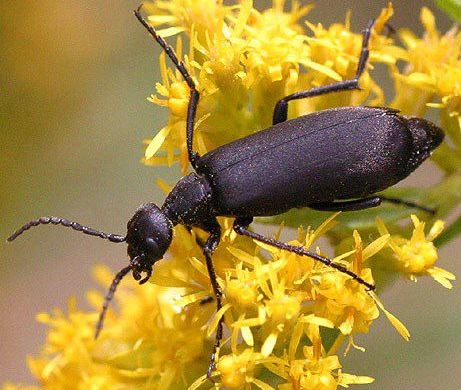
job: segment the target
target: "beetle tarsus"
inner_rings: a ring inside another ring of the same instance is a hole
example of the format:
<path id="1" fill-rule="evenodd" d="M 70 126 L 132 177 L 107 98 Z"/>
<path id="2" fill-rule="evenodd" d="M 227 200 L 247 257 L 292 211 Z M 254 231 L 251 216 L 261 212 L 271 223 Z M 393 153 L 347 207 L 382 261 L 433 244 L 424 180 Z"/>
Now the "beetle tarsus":
<path id="1" fill-rule="evenodd" d="M 210 359 L 207 370 L 207 374 L 206 375 L 207 379 L 211 381 L 214 384 L 218 383 L 217 382 L 213 375 L 217 367 L 217 363 L 216 361 L 219 354 L 218 351 L 211 353 Z"/>
<path id="2" fill-rule="evenodd" d="M 437 214 L 437 209 L 424 206 L 414 202 L 405 200 L 403 199 L 391 197 L 380 195 L 379 197 L 384 201 L 392 204 L 405 206 L 411 208 L 417 209 L 424 212 L 432 215 L 433 216 Z"/>

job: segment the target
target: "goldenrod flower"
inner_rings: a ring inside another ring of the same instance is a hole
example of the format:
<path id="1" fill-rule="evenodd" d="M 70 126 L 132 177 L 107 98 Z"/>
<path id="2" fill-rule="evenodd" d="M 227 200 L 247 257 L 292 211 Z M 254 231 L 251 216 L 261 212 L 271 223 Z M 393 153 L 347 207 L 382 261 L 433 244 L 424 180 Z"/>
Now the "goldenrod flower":
<path id="1" fill-rule="evenodd" d="M 159 32 L 165 36 L 184 31 L 190 36 L 190 50 L 185 62 L 197 81 L 201 97 L 197 116 L 196 147 L 201 154 L 226 143 L 267 127 L 271 124 L 273 108 L 278 100 L 289 93 L 352 77 L 355 71 L 361 47 L 362 34 L 350 32 L 348 21 L 345 25 L 335 24 L 329 30 L 307 23 L 315 37 L 307 37 L 299 19 L 307 14 L 311 6 L 301 7 L 298 2 L 293 2 L 290 12 L 284 11 L 284 1 L 275 1 L 273 8 L 260 12 L 253 8 L 251 1 L 243 1 L 232 7 L 226 7 L 208 0 L 157 2 L 148 9 L 155 14 L 150 19 L 154 25 L 167 23 L 175 26 Z M 157 133 L 146 149 L 145 160 L 149 165 L 180 163 L 183 171 L 187 170 L 188 163 L 184 130 L 189 92 L 187 85 L 178 72 L 168 70 L 163 53 L 160 60 L 163 82 L 156 85 L 158 96 L 152 95 L 150 99 L 153 103 L 168 107 L 170 112 L 168 124 Z M 292 114 L 297 116 L 328 107 L 362 104 L 371 92 L 375 95 L 373 104 L 384 105 L 384 97 L 381 89 L 366 72 L 361 79 L 363 90 L 305 100 L 292 103 Z M 371 60 L 394 65 L 400 53 L 385 36 L 375 35 L 371 43 Z M 393 13 L 390 5 L 380 16 L 376 22 L 379 29 Z M 208 17 L 198 16 L 199 10 L 206 10 L 204 15 L 214 15 Z M 177 50 L 181 54 L 182 43 L 178 39 Z M 156 156 L 159 150 L 165 151 L 165 156 Z M 302 73 L 303 68 L 309 72 Z"/>
<path id="2" fill-rule="evenodd" d="M 428 107 L 441 109 L 440 116 L 442 127 L 448 134 L 453 142 L 452 146 L 445 142 L 439 151 L 435 152 L 437 162 L 440 167 L 449 173 L 456 171 L 461 162 L 461 144 L 459 139 L 461 111 L 461 101 L 460 97 L 461 87 L 461 34 L 455 26 L 443 35 L 438 31 L 434 16 L 428 8 L 423 7 L 420 16 L 421 21 L 425 29 L 425 33 L 422 38 L 418 37 L 412 32 L 408 30 L 401 31 L 400 36 L 407 50 L 403 59 L 408 63 L 401 74 L 395 68 L 396 95 L 393 106 L 408 114 L 423 116 Z"/>
<path id="3" fill-rule="evenodd" d="M 409 63 L 403 74 L 398 75 L 397 81 L 406 84 L 406 87 L 416 87 L 426 101 L 422 104 L 409 105 L 409 100 L 403 96 L 403 90 L 397 89 L 401 93 L 395 105 L 405 111 L 420 116 L 424 114 L 425 104 L 431 102 L 433 95 L 438 95 L 442 101 L 437 107 L 447 107 L 453 115 L 458 112 L 454 98 L 459 95 L 459 59 L 461 44 L 461 36 L 455 27 L 442 36 L 437 29 L 434 16 L 428 8 L 423 7 L 420 14 L 421 21 L 426 31 L 424 37 L 420 38 L 410 31 L 406 30 L 401 31 L 400 36 L 408 50 L 404 59 Z M 406 102 L 406 106 L 399 106 L 400 99 Z"/>
<path id="4" fill-rule="evenodd" d="M 94 328 L 97 317 L 97 312 L 86 313 L 77 309 L 73 300 L 69 303 L 68 315 L 64 314 L 60 311 L 55 311 L 53 315 L 41 314 L 38 319 L 50 327 L 46 348 L 38 359 L 31 359 L 29 363 L 32 371 L 45 388 L 62 389 L 149 388 L 168 389 L 174 386 L 181 388 L 205 370 L 208 350 L 205 346 L 206 321 L 209 316 L 208 310 L 201 311 L 191 306 L 184 309 L 176 304 L 176 300 L 181 296 L 181 289 L 166 289 L 150 284 L 141 288 L 133 282 L 129 289 L 122 289 L 118 296 L 121 306 L 120 314 L 107 316 L 107 332 L 103 332 L 98 340 L 94 341 Z M 111 274 L 107 269 L 97 268 L 98 278 L 106 284 L 111 278 Z M 102 299 L 99 294 L 91 293 L 90 298 L 99 309 Z"/>
<path id="5" fill-rule="evenodd" d="M 282 358 L 266 363 L 265 366 L 273 373 L 281 377 L 284 381 L 278 388 L 282 390 L 308 389 L 325 390 L 335 389 L 339 386 L 347 387 L 351 384 L 364 384 L 371 383 L 375 380 L 369 377 L 346 374 L 342 372 L 338 356 L 330 353 L 326 353 L 322 345 L 322 341 L 319 330 L 319 325 L 328 326 L 327 322 L 312 318 L 312 323 L 306 322 L 302 327 L 298 327 L 293 334 L 290 344 L 290 353 Z M 300 331 L 304 333 L 311 340 L 312 346 L 302 346 L 302 353 L 298 358 L 296 354 L 301 336 Z"/>
<path id="6" fill-rule="evenodd" d="M 438 252 L 432 241 L 441 233 L 444 227 L 443 221 L 439 220 L 435 221 L 427 236 L 424 231 L 425 223 L 420 221 L 414 214 L 411 217 L 414 225 L 414 229 L 410 240 L 399 236 L 392 236 L 389 242 L 390 247 L 394 253 L 394 258 L 398 270 L 412 280 L 416 281 L 417 276 L 428 275 L 447 288 L 452 288 L 451 280 L 455 280 L 455 276 L 451 273 L 441 268 L 434 266 L 438 257 Z M 378 218 L 377 225 L 380 233 L 389 236 L 388 230 L 382 221 Z"/>
<path id="7" fill-rule="evenodd" d="M 58 310 L 37 316 L 50 330 L 40 357 L 30 359 L 29 366 L 43 389 L 66 389 L 179 389 L 226 388 L 230 389 L 329 390 L 372 382 L 373 378 L 343 373 L 338 351 L 356 347 L 354 337 L 369 331 L 381 311 L 405 340 L 409 340 L 409 332 L 401 322 L 385 308 L 379 298 L 345 274 L 316 262 L 312 259 L 266 245 L 235 234 L 231 218 L 219 218 L 222 232 L 221 242 L 213 257 L 219 286 L 223 292 L 223 306 L 216 314 L 211 285 L 200 243 L 206 238 L 204 231 L 177 226 L 166 258 L 156 263 L 150 283 L 142 286 L 126 280 L 114 298 L 119 309 L 109 311 L 99 340 L 94 340 L 94 328 L 103 297 L 99 292 L 89 292 L 88 297 L 95 311 L 81 311 L 71 299 L 67 314 Z M 274 0 L 271 8 L 260 12 L 247 0 L 229 6 L 218 0 L 159 0 L 147 6 L 150 21 L 164 38 L 176 36 L 176 50 L 197 83 L 201 96 L 198 108 L 194 148 L 202 154 L 218 146 L 270 126 L 273 108 L 277 100 L 290 93 L 354 77 L 362 41 L 361 33 L 351 31 L 348 18 L 329 27 L 303 20 L 312 8 L 294 1 L 288 11 L 283 0 Z M 448 121 L 454 145 L 442 147 L 438 161 L 446 173 L 452 173 L 439 184 L 453 195 L 441 205 L 446 214 L 461 201 L 459 177 L 461 162 L 461 141 L 453 129 L 459 129 L 458 90 L 460 35 L 454 29 L 442 36 L 437 30 L 431 13 L 424 8 L 421 15 L 427 32 L 422 39 L 407 31 L 401 33 L 406 47 L 400 47 L 382 31 L 394 11 L 390 3 L 378 17 L 371 38 L 371 63 L 360 80 L 361 90 L 290 102 L 290 117 L 340 105 L 374 104 L 386 105 L 386 96 L 373 78 L 373 63 L 385 64 L 396 78 L 396 97 L 393 105 L 408 113 L 422 115 L 428 104 L 441 109 L 443 121 Z M 424 232 L 425 223 L 413 215 L 413 229 L 398 224 L 407 216 L 382 215 L 387 224 L 364 213 L 350 213 L 340 224 L 337 213 L 321 220 L 316 228 L 298 226 L 312 220 L 299 217 L 290 225 L 298 228 L 297 233 L 287 232 L 290 244 L 304 247 L 326 256 L 329 252 L 321 238 L 329 238 L 335 250 L 334 260 L 370 283 L 380 279 L 379 259 L 391 256 L 396 266 L 390 271 L 411 278 L 426 274 L 450 289 L 454 275 L 437 267 L 438 253 L 433 241 L 442 231 L 443 221 L 436 220 L 427 236 Z M 179 163 L 183 172 L 188 170 L 185 122 L 190 91 L 180 74 L 168 67 L 165 54 L 160 55 L 161 79 L 149 101 L 168 108 L 168 121 L 147 144 L 145 162 L 151 165 Z M 212 382 L 205 376 L 217 326 L 222 318 L 225 325 L 224 339 L 220 347 Z M 112 277 L 106 268 L 96 268 L 97 279 L 106 286 Z M 404 60 L 408 67 L 400 74 L 395 64 Z M 182 39 L 188 39 L 188 52 L 183 54 Z M 30 389 L 9 384 L 4 390 Z M 327 340 L 326 329 L 336 338 Z M 282 233 L 282 225 L 276 234 L 277 239 Z"/>

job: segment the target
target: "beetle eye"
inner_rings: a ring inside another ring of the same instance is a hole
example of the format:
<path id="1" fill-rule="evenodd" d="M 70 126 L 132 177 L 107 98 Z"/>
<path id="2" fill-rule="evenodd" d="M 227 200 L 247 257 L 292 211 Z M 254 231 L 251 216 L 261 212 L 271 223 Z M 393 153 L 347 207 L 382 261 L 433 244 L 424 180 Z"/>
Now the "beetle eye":
<path id="1" fill-rule="evenodd" d="M 150 254 L 156 254 L 159 252 L 159 248 L 156 242 L 153 238 L 147 238 L 146 241 L 146 246 Z"/>

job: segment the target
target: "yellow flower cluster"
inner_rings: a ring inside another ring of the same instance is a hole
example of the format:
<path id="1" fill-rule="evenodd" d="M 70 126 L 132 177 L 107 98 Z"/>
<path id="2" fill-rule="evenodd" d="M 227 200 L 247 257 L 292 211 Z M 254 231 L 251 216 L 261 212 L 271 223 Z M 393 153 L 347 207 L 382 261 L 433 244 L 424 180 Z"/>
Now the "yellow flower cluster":
<path id="1" fill-rule="evenodd" d="M 224 316 L 229 333 L 228 342 L 222 346 L 215 379 L 219 385 L 233 390 L 254 385 L 263 389 L 273 388 L 258 377 L 263 371 L 279 377 L 284 389 L 328 389 L 355 383 L 370 383 L 373 379 L 343 373 L 336 353 L 339 343 L 328 351 L 323 346 L 322 328 L 339 329 L 341 334 L 350 336 L 354 334 L 367 332 L 370 324 L 379 315 L 378 308 L 385 309 L 375 297 L 337 271 L 317 264 L 304 257 L 256 244 L 249 239 L 234 235 L 230 219 L 220 221 L 225 228 L 223 242 L 215 257 L 220 284 L 226 296 L 224 307 L 214 315 L 214 305 L 201 303 L 212 291 L 200 247 L 186 229 L 177 227 L 170 260 L 158 263 L 153 283 L 142 286 L 128 280 L 115 297 L 120 307 L 118 313 L 109 312 L 104 330 L 98 339 L 94 341 L 94 328 L 103 297 L 100 293 L 90 292 L 88 298 L 97 311 L 88 313 L 78 310 L 74 300 L 70 301 L 67 315 L 57 309 L 52 315 L 40 314 L 37 318 L 50 328 L 42 356 L 28 360 L 32 371 L 46 389 L 153 389 L 196 388 L 209 382 L 203 374 L 206 370 L 214 332 L 220 317 Z M 352 268 L 372 283 L 370 269 L 364 268 L 362 263 L 379 251 L 389 242 L 389 235 L 382 236 L 364 248 L 359 235 L 355 232 L 356 246 L 334 260 L 348 265 L 347 258 L 352 258 Z M 314 231 L 299 231 L 300 239 L 291 244 L 308 246 L 334 225 L 333 216 Z M 111 282 L 112 275 L 106 268 L 98 268 L 95 275 L 104 287 Z M 405 327 L 388 312 L 384 311 L 402 335 L 408 337 Z"/>
<path id="2" fill-rule="evenodd" d="M 284 11 L 284 1 L 274 1 L 274 6 L 266 11 L 260 12 L 253 8 L 251 1 L 246 0 L 233 7 L 226 7 L 215 1 L 172 0 L 156 2 L 147 9 L 152 13 L 148 20 L 155 26 L 161 26 L 166 23 L 175 25 L 158 31 L 160 35 L 167 36 L 183 31 L 189 32 L 189 55 L 185 57 L 185 62 L 197 80 L 201 97 L 197 115 L 198 121 L 195 136 L 195 148 L 201 153 L 267 127 L 271 124 L 273 108 L 278 100 L 290 93 L 330 82 L 350 78 L 355 74 L 362 41 L 361 33 L 351 33 L 348 21 L 345 25 L 335 24 L 326 30 L 321 24 L 306 23 L 314 36 L 308 38 L 299 20 L 306 15 L 313 6 L 301 6 L 295 0 L 289 12 Z M 153 103 L 168 107 L 170 111 L 168 124 L 150 141 L 145 154 L 146 163 L 152 165 L 179 162 L 184 173 L 188 167 L 186 142 L 184 129 L 189 95 L 189 89 L 179 73 L 166 67 L 166 58 L 162 53 L 160 63 L 162 82 L 156 85 L 158 95 L 152 95 L 150 99 Z M 321 109 L 343 105 L 356 105 L 364 102 L 370 94 L 374 94 L 373 104 L 385 104 L 382 89 L 365 73 L 360 80 L 364 91 L 347 92 L 323 98 L 315 98 L 292 103 L 292 115 L 297 116 Z M 402 50 L 394 46 L 389 38 L 377 34 L 372 41 L 371 62 L 394 64 Z M 393 13 L 390 5 L 378 18 L 375 30 L 379 31 Z M 177 52 L 182 54 L 182 42 L 178 37 Z M 163 151 L 164 155 L 156 155 L 159 150 Z M 179 149 L 179 155 L 174 153 Z"/>
<path id="3" fill-rule="evenodd" d="M 213 256 L 219 284 L 224 294 L 223 307 L 216 314 L 211 285 L 202 253 L 197 241 L 205 238 L 200 230 L 189 231 L 181 226 L 175 227 L 175 236 L 166 259 L 156 263 L 151 283 L 141 286 L 127 279 L 116 295 L 118 310 L 109 312 L 100 339 L 94 340 L 94 329 L 103 297 L 99 292 L 88 293 L 95 312 L 80 311 L 71 300 L 67 315 L 57 310 L 52 315 L 40 314 L 38 318 L 49 327 L 47 340 L 41 356 L 28 360 L 31 370 L 44 389 L 188 389 L 221 388 L 231 389 L 328 390 L 373 382 L 373 378 L 343 373 L 339 356 L 340 350 L 363 349 L 355 344 L 353 336 L 368 332 L 381 311 L 404 339 L 409 339 L 409 332 L 399 320 L 385 309 L 378 297 L 343 273 L 296 254 L 277 249 L 238 235 L 232 230 L 232 220 L 223 217 L 220 222 L 223 231 L 220 245 Z M 176 39 L 176 49 L 197 82 L 201 97 L 197 116 L 195 148 L 201 153 L 269 126 L 273 108 L 278 99 L 292 92 L 354 77 L 362 42 L 361 34 L 351 31 L 348 19 L 329 27 L 302 21 L 312 7 L 293 2 L 288 12 L 283 0 L 274 0 L 271 9 L 257 11 L 250 0 L 242 0 L 235 5 L 224 5 L 222 0 L 161 0 L 146 6 L 150 21 L 165 38 L 185 32 L 189 40 L 188 54 L 183 56 L 181 36 Z M 437 32 L 432 15 L 426 8 L 421 12 L 426 34 L 422 39 L 407 31 L 401 32 L 406 48 L 397 46 L 382 30 L 394 11 L 390 3 L 377 18 L 371 41 L 370 66 L 361 79 L 361 90 L 293 102 L 288 115 L 296 116 L 337 105 L 386 104 L 384 93 L 370 73 L 374 63 L 386 64 L 395 77 L 396 95 L 393 105 L 408 113 L 423 115 L 426 106 L 438 95 L 443 120 L 458 120 L 456 75 L 461 68 L 459 62 L 460 35 L 454 30 L 442 36 Z M 298 228 L 297 237 L 289 242 L 326 255 L 317 244 L 320 237 L 329 237 L 336 248 L 334 261 L 343 265 L 371 284 L 379 275 L 379 261 L 412 280 L 427 274 L 449 289 L 454 275 L 435 266 L 439 254 L 432 241 L 442 232 L 443 222 L 435 219 L 427 236 L 424 231 L 425 223 L 412 215 L 413 226 L 397 227 L 397 221 L 373 220 L 372 230 L 342 229 L 335 214 L 313 229 Z M 184 173 L 188 168 L 185 128 L 189 89 L 179 73 L 168 67 L 163 53 L 159 59 L 162 78 L 150 100 L 169 109 L 168 122 L 148 144 L 144 161 L 150 165 L 179 163 Z M 226 328 L 212 382 L 205 375 L 216 329 L 222 317 Z M 461 154 L 455 132 L 450 131 L 454 144 L 442 151 L 450 154 L 449 163 L 439 163 L 446 173 L 455 172 L 456 160 Z M 97 268 L 97 279 L 105 286 L 109 285 L 112 277 L 107 269 Z M 397 68 L 398 60 L 408 64 L 402 73 Z M 6 385 L 5 390 L 28 388 Z"/>
<path id="4" fill-rule="evenodd" d="M 442 128 L 447 132 L 453 145 L 446 142 L 441 147 L 440 151 L 436 151 L 435 160 L 439 166 L 448 173 L 456 172 L 461 164 L 461 139 L 459 135 L 461 127 L 461 34 L 456 26 L 443 35 L 437 30 L 435 19 L 429 9 L 424 7 L 421 11 L 421 21 L 426 31 L 422 38 L 417 37 L 414 33 L 408 30 L 401 31 L 400 36 L 406 48 L 403 58 L 407 65 L 402 73 L 395 71 L 396 95 L 393 105 L 406 114 L 418 116 L 423 116 L 429 107 L 440 109 L 440 120 Z"/>
<path id="5" fill-rule="evenodd" d="M 389 243 L 390 248 L 394 254 L 393 258 L 397 269 L 412 280 L 416 281 L 417 276 L 428 275 L 445 287 L 451 289 L 452 287 L 450 280 L 455 280 L 455 276 L 451 273 L 447 271 L 435 266 L 438 256 L 438 252 L 432 241 L 440 235 L 444 227 L 443 221 L 439 220 L 435 222 L 427 236 L 424 234 L 425 223 L 420 221 L 414 214 L 411 217 L 414 225 L 414 229 L 410 239 L 405 239 L 397 235 L 392 237 Z M 387 236 L 389 233 L 387 228 L 382 221 L 378 219 L 377 224 L 380 233 Z"/>
<path id="6" fill-rule="evenodd" d="M 120 311 L 118 315 L 111 314 L 108 319 L 108 326 L 97 340 L 94 339 L 95 324 L 102 301 L 102 294 L 94 292 L 89 293 L 89 300 L 95 305 L 95 311 L 88 313 L 77 309 L 75 302 L 72 298 L 66 315 L 57 309 L 52 315 L 40 314 L 37 319 L 49 327 L 46 345 L 40 358 L 30 358 L 29 363 L 32 372 L 46 389 L 160 389 L 183 388 L 206 369 L 208 353 L 204 348 L 206 323 L 212 312 L 212 307 L 201 308 L 190 306 L 186 308 L 177 305 L 176 301 L 182 294 L 181 289 L 166 289 L 150 283 L 142 288 L 132 281 L 119 292 Z M 96 268 L 96 274 L 100 282 L 106 286 L 112 280 L 112 274 L 107 268 Z"/>

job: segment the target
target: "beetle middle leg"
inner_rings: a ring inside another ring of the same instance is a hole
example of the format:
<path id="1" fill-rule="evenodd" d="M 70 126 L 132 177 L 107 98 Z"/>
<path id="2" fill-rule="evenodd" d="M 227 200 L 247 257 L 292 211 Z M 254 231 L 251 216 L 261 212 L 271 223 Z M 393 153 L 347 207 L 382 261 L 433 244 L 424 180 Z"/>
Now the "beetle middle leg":
<path id="1" fill-rule="evenodd" d="M 214 299 L 213 296 L 209 295 L 201 299 L 199 302 L 200 305 L 205 305 L 209 303 L 213 302 Z M 206 242 L 196 235 L 195 236 L 195 241 L 198 246 L 202 249 L 202 253 L 203 252 Z M 186 226 L 186 228 L 191 235 L 192 229 L 192 227 L 188 226 Z"/>
<path id="2" fill-rule="evenodd" d="M 187 145 L 189 161 L 194 169 L 196 168 L 196 164 L 200 156 L 197 152 L 193 150 L 193 137 L 196 112 L 200 96 L 194 81 L 185 66 L 183 62 L 179 60 L 174 50 L 162 37 L 158 35 L 154 27 L 149 24 L 146 19 L 143 18 L 140 13 L 142 6 L 142 4 L 134 13 L 139 21 L 147 30 L 152 37 L 157 41 L 174 64 L 183 77 L 190 89 L 190 97 L 188 105 L 186 125 Z"/>
<path id="3" fill-rule="evenodd" d="M 301 255 L 309 257 L 341 272 L 348 275 L 359 283 L 365 286 L 369 290 L 375 290 L 375 286 L 367 282 L 359 276 L 342 265 L 334 262 L 330 259 L 317 254 L 318 253 L 311 252 L 300 246 L 296 246 L 285 243 L 272 238 L 267 237 L 251 231 L 247 228 L 251 223 L 253 219 L 252 217 L 244 218 L 240 217 L 235 219 L 234 224 L 234 230 L 241 235 L 247 236 L 253 239 L 277 248 Z"/>
<path id="4" fill-rule="evenodd" d="M 314 88 L 304 91 L 297 92 L 287 96 L 278 101 L 274 109 L 273 116 L 273 125 L 286 121 L 288 112 L 288 103 L 289 101 L 312 97 L 335 92 L 359 89 L 359 79 L 365 69 L 369 54 L 369 42 L 371 34 L 371 30 L 376 20 L 372 19 L 363 32 L 362 48 L 355 77 L 351 80 L 347 80 L 320 87 Z"/>
<path id="5" fill-rule="evenodd" d="M 216 249 L 220 241 L 221 231 L 219 224 L 216 222 L 213 226 L 209 237 L 203 247 L 203 253 L 205 257 L 207 269 L 216 299 L 217 311 L 221 310 L 222 304 L 222 291 L 218 283 L 215 269 L 212 260 L 212 254 Z M 221 317 L 217 325 L 216 336 L 207 372 L 207 377 L 210 378 L 214 369 L 215 369 L 217 355 L 223 335 L 223 323 L 224 317 Z"/>

